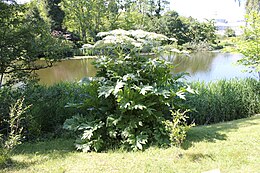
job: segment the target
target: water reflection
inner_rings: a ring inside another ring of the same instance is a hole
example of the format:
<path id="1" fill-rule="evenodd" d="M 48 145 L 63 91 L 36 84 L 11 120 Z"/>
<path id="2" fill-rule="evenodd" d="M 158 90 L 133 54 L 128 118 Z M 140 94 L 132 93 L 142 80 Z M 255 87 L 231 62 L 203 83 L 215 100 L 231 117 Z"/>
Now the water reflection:
<path id="1" fill-rule="evenodd" d="M 166 59 L 172 62 L 176 67 L 171 71 L 174 73 L 185 72 L 189 72 L 190 76 L 186 78 L 191 81 L 196 81 L 194 80 L 203 81 L 213 81 L 221 79 L 229 79 L 237 77 L 238 78 L 244 78 L 248 77 L 257 78 L 257 74 L 253 73 L 245 72 L 247 68 L 243 66 L 237 64 L 237 60 L 238 60 L 243 56 L 240 54 L 221 53 L 217 52 L 199 52 L 191 54 L 190 56 L 176 56 L 166 57 Z"/>
<path id="2" fill-rule="evenodd" d="M 59 62 L 54 66 L 50 68 L 38 70 L 37 73 L 39 75 L 40 81 L 39 83 L 42 84 L 50 85 L 63 81 L 78 81 L 84 77 L 89 76 L 95 76 L 96 72 L 96 70 L 92 64 L 93 60 L 93 59 L 73 59 L 68 60 L 64 60 L 60 62 Z"/>
<path id="3" fill-rule="evenodd" d="M 228 79 L 236 77 L 239 78 L 244 78 L 249 77 L 258 78 L 256 73 L 241 72 L 246 69 L 244 66 L 235 65 L 236 61 L 241 58 L 242 55 L 238 54 L 233 54 L 213 52 L 199 52 L 186 56 L 185 55 L 179 56 L 164 56 L 163 58 L 171 62 L 176 67 L 172 69 L 173 74 L 174 73 L 186 72 L 190 73 L 190 77 L 187 77 L 187 80 L 194 81 L 194 80 L 205 81 L 212 81 L 220 79 Z M 46 69 L 39 70 L 37 73 L 39 74 L 41 84 L 51 85 L 58 82 L 63 81 L 78 81 L 84 77 L 89 76 L 95 76 L 97 70 L 93 67 L 92 63 L 95 59 L 75 59 L 71 60 L 64 60 L 56 64 L 56 66 Z"/>
<path id="4" fill-rule="evenodd" d="M 175 68 L 172 69 L 172 72 L 177 73 L 184 72 L 188 72 L 192 75 L 193 75 L 199 72 L 203 72 L 206 73 L 211 70 L 212 66 L 211 66 L 214 59 L 216 58 L 217 54 L 218 53 L 212 52 L 197 52 L 199 53 L 194 53 L 190 55 L 168 56 L 164 56 L 164 59 L 169 61 L 172 62 Z"/>

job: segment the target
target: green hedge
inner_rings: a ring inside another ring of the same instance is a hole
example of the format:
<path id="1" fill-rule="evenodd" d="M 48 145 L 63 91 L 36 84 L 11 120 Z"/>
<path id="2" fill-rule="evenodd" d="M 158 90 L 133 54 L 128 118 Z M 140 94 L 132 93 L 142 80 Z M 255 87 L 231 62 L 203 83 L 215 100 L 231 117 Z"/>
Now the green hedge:
<path id="1" fill-rule="evenodd" d="M 41 137 L 48 135 L 60 135 L 62 130 L 62 126 L 65 120 L 72 117 L 74 115 L 83 111 L 75 107 L 65 107 L 70 103 L 79 103 L 85 100 L 88 94 L 88 85 L 80 85 L 76 83 L 60 83 L 49 87 L 43 86 L 30 86 L 24 89 L 15 90 L 5 89 L 0 89 L 0 101 L 1 119 L 8 117 L 10 105 L 14 103 L 17 99 L 23 96 L 25 97 L 25 103 L 27 106 L 31 105 L 27 112 L 25 116 L 26 118 L 23 124 L 27 138 L 31 139 Z M 0 122 L 0 126 L 4 127 L 4 122 Z"/>
<path id="2" fill-rule="evenodd" d="M 188 104 L 192 110 L 190 113 L 190 120 L 194 120 L 196 124 L 208 124 L 234 120 L 251 116 L 255 114 L 260 113 L 260 82 L 254 79 L 247 78 L 249 79 L 240 79 L 224 80 L 220 80 L 215 82 L 205 83 L 195 82 L 191 83 L 191 87 L 196 90 L 197 90 L 198 94 L 192 95 L 187 98 Z"/>
<path id="3" fill-rule="evenodd" d="M 77 114 L 86 114 L 87 110 L 75 107 L 65 107 L 69 103 L 80 103 L 84 101 L 88 95 L 90 88 L 86 85 L 81 85 L 77 83 L 61 83 L 49 87 L 43 86 L 33 86 L 17 91 L 5 89 L 0 89 L 0 128 L 4 127 L 3 119 L 8 117 L 9 109 L 10 105 L 14 103 L 17 99 L 23 95 L 25 96 L 25 104 L 31 106 L 27 113 L 24 123 L 26 136 L 30 139 L 42 137 L 48 134 L 53 136 L 62 134 L 63 132 L 62 126 L 65 120 Z M 188 100 L 183 103 L 192 110 L 189 114 L 191 123 L 193 120 L 197 125 L 202 124 L 208 124 L 248 117 L 255 114 L 260 113 L 260 82 L 253 79 L 245 79 L 241 80 L 237 79 L 231 80 L 221 80 L 216 82 L 204 83 L 195 82 L 191 83 L 191 87 L 197 90 L 198 94 L 186 96 Z"/>

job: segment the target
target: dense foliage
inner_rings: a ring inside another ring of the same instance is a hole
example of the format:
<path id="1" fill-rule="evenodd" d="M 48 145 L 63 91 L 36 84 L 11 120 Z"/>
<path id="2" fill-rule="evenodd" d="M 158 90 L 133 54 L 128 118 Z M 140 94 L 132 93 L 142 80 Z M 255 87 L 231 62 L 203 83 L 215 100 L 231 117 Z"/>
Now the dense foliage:
<path id="1" fill-rule="evenodd" d="M 38 0 L 36 1 L 32 1 L 32 5 L 34 9 L 35 6 L 40 11 L 41 15 L 46 22 L 50 27 L 51 30 L 57 30 L 59 31 L 63 29 L 63 21 L 65 16 L 65 12 L 62 10 L 61 9 L 61 5 L 60 7 L 61 0 Z"/>
<path id="2" fill-rule="evenodd" d="M 33 77 L 31 73 L 35 70 L 52 66 L 54 62 L 64 57 L 69 48 L 69 45 L 63 41 L 57 38 L 53 38 L 50 33 L 45 23 L 42 19 L 38 12 L 35 8 L 28 11 L 22 6 L 15 3 L 7 3 L 1 0 L 0 3 L 1 10 L 0 13 L 0 89 L 3 84 L 7 85 L 11 85 L 16 84 L 20 82 L 27 82 L 28 78 Z M 40 64 L 36 62 L 41 58 L 46 59 Z"/>
<path id="3" fill-rule="evenodd" d="M 37 9 L 41 17 L 48 26 L 51 31 L 55 34 L 66 38 L 70 40 L 74 40 L 78 47 L 81 43 L 87 43 L 92 44 L 99 40 L 96 33 L 105 32 L 121 28 L 125 30 L 136 30 L 140 29 L 146 31 L 160 33 L 177 39 L 179 45 L 186 43 L 192 42 L 196 43 L 201 42 L 209 42 L 210 45 L 216 41 L 214 22 L 211 21 L 201 22 L 191 17 L 187 18 L 180 16 L 177 12 L 169 10 L 169 1 L 165 0 L 151 0 L 147 1 L 139 0 L 129 0 L 125 1 L 115 0 L 92 0 L 88 1 L 82 0 L 33 0 L 28 4 L 24 5 L 31 9 Z"/>
<path id="4" fill-rule="evenodd" d="M 137 150 L 141 150 L 146 148 L 151 145 L 163 146 L 172 144 L 178 144 L 184 140 L 186 131 L 191 127 L 186 124 L 186 118 L 184 113 L 177 111 L 181 99 L 185 99 L 185 92 L 192 90 L 186 87 L 182 83 L 178 81 L 179 77 L 173 77 L 170 71 L 170 64 L 157 58 L 152 58 L 139 54 L 143 46 L 134 47 L 127 52 L 123 49 L 133 42 L 118 42 L 119 38 L 117 36 L 113 42 L 108 41 L 109 45 L 118 46 L 108 50 L 109 54 L 106 54 L 107 49 L 105 49 L 105 56 L 100 57 L 94 64 L 98 70 L 95 80 L 89 83 L 98 89 L 87 99 L 83 105 L 87 111 L 85 114 L 78 115 L 65 121 L 64 128 L 75 131 L 79 133 L 79 137 L 76 143 L 77 149 L 85 151 L 101 151 L 109 148 L 122 147 L 126 149 Z M 156 38 L 150 33 L 150 37 Z M 172 110 L 172 117 L 170 111 L 170 110 Z"/>
<path id="5" fill-rule="evenodd" d="M 164 11 L 168 8 L 169 2 L 166 0 L 154 0 L 150 1 L 136 0 L 138 1 L 130 0 L 125 1 L 113 0 L 98 0 L 96 1 L 92 0 L 88 1 L 82 0 L 62 0 L 62 6 L 65 13 L 65 18 L 64 25 L 71 31 L 75 32 L 80 35 L 83 41 L 86 42 L 98 41 L 96 40 L 96 36 L 99 32 L 112 30 L 120 28 L 127 30 L 136 29 L 143 29 L 147 26 L 147 22 L 153 19 L 161 16 Z"/>
<path id="6" fill-rule="evenodd" d="M 234 79 L 232 80 L 221 80 L 216 82 L 204 83 L 196 82 L 191 84 L 192 88 L 196 89 L 199 94 L 194 95 L 190 98 L 188 98 L 188 104 L 193 111 L 189 111 L 190 120 L 195 122 L 197 124 L 208 124 L 220 122 L 224 121 L 228 121 L 241 118 L 244 118 L 260 113 L 260 82 L 254 79 L 244 79 L 242 80 Z"/>
<path id="7" fill-rule="evenodd" d="M 201 22 L 191 17 L 187 18 L 180 16 L 177 12 L 173 11 L 168 11 L 168 12 L 164 14 L 161 18 L 157 19 L 154 19 L 148 27 L 148 30 L 154 32 L 163 34 L 169 37 L 170 38 L 176 38 L 179 45 L 183 45 L 183 44 L 192 42 L 197 43 L 202 42 L 215 43 L 216 38 L 216 34 L 215 33 L 216 29 L 213 21 Z"/>
<path id="8" fill-rule="evenodd" d="M 179 44 L 183 44 L 189 42 L 193 39 L 197 41 L 208 41 L 212 44 L 212 40 L 215 40 L 214 30 L 215 31 L 214 23 L 211 21 L 201 23 L 192 18 L 180 17 L 176 11 L 169 11 L 169 1 L 165 0 L 159 0 L 143 1 L 139 0 L 135 1 L 131 0 L 124 1 L 114 0 L 105 1 L 105 0 L 92 1 L 78 0 L 58 0 L 54 1 L 48 0 L 35 1 L 33 3 L 40 11 L 45 20 L 50 24 L 52 28 L 54 27 L 70 31 L 79 36 L 84 43 L 91 43 L 96 42 L 99 38 L 96 37 L 97 33 L 116 29 L 133 30 L 141 29 L 146 31 L 150 31 L 163 34 L 169 37 L 177 38 Z"/>
<path id="9" fill-rule="evenodd" d="M 24 89 L 15 90 L 11 90 L 7 88 L 2 88 L 0 91 L 0 127 L 2 128 L 6 127 L 6 123 L 2 120 L 8 118 L 10 113 L 9 107 L 14 104 L 16 100 L 23 96 L 25 97 L 24 104 L 27 105 L 31 105 L 27 111 L 27 117 L 24 121 L 23 126 L 24 130 L 24 134 L 27 140 L 33 140 L 39 138 L 60 136 L 63 133 L 62 126 L 64 122 L 67 118 L 70 118 L 77 113 L 81 113 L 85 111 L 78 108 L 72 108 L 66 107 L 70 102 L 77 103 L 83 102 L 89 91 L 89 86 L 85 85 L 80 85 L 76 83 L 60 83 L 50 87 L 29 85 Z"/>
<path id="10" fill-rule="evenodd" d="M 225 31 L 224 35 L 227 37 L 235 37 L 236 35 L 235 31 L 231 28 L 229 27 L 225 29 Z"/>
<path id="11" fill-rule="evenodd" d="M 238 41 L 237 46 L 236 48 L 235 46 L 235 51 L 236 51 L 243 54 L 245 56 L 242 58 L 238 61 L 239 63 L 248 67 L 253 71 L 254 71 L 258 72 L 259 76 L 259 80 L 260 78 L 260 14 L 252 10 L 251 14 L 247 15 L 247 25 L 244 29 L 244 34 L 242 39 Z"/>
<path id="12" fill-rule="evenodd" d="M 19 98 L 12 106 L 11 104 L 9 115 L 8 117 L 4 119 L 0 119 L 2 121 L 6 124 L 5 127 L 4 127 L 0 128 L 0 168 L 4 167 L 10 164 L 11 162 L 10 156 L 11 152 L 17 145 L 21 143 L 21 140 L 23 136 L 23 127 L 22 123 L 23 119 L 25 119 L 24 115 L 28 107 L 24 107 L 23 100 L 24 102 L 24 98 Z M 0 126 L 1 127 L 1 123 Z"/>
<path id="13" fill-rule="evenodd" d="M 3 89 L 0 90 L 0 114 L 1 120 L 0 125 L 1 129 L 7 125 L 2 120 L 7 118 L 10 113 L 10 107 L 15 104 L 16 100 L 25 95 L 24 105 L 31 105 L 27 110 L 26 121 L 23 119 L 23 128 L 27 139 L 31 140 L 39 138 L 60 136 L 63 135 L 62 125 L 66 119 L 71 118 L 78 113 L 84 115 L 88 115 L 90 119 L 92 115 L 86 107 L 96 104 L 96 109 L 98 109 L 100 104 L 100 100 L 103 101 L 103 98 L 97 98 L 98 94 L 96 89 L 97 85 L 90 85 L 75 83 L 60 83 L 50 87 L 40 86 L 32 86 L 27 88 L 26 91 L 18 91 Z M 196 124 L 206 124 L 232 120 L 251 116 L 260 112 L 259 97 L 260 86 L 258 81 L 251 79 L 247 79 L 243 80 L 236 80 L 216 82 L 205 84 L 196 83 L 196 82 L 191 83 L 192 88 L 196 89 L 198 94 L 187 96 L 187 104 L 191 110 L 191 111 L 185 114 L 191 117 L 187 120 L 191 123 L 194 119 Z M 96 96 L 96 100 L 90 99 L 86 100 L 86 97 L 89 97 Z M 75 103 L 83 103 L 82 107 Z"/>

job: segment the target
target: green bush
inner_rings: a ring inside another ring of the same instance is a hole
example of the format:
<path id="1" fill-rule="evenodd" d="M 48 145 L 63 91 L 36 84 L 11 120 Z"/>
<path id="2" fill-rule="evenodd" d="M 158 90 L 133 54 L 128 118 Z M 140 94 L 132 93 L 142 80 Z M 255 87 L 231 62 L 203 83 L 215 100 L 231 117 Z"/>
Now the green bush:
<path id="1" fill-rule="evenodd" d="M 98 79 L 90 83 L 96 90 L 91 97 L 87 98 L 84 106 L 86 111 L 85 114 L 78 115 L 65 121 L 64 128 L 78 132 L 79 137 L 76 143 L 77 149 L 85 151 L 101 151 L 110 148 L 115 148 L 120 147 L 131 150 L 142 150 L 151 145 L 161 146 L 170 144 L 170 135 L 173 131 L 168 129 L 180 127 L 167 126 L 165 122 L 172 121 L 170 114 L 171 109 L 174 113 L 180 101 L 184 96 L 187 89 L 182 83 L 178 81 L 179 77 L 174 78 L 170 72 L 170 64 L 160 59 L 153 59 L 146 56 L 142 56 L 134 52 L 128 55 L 119 54 L 118 56 L 102 57 L 95 64 L 98 70 L 97 75 Z M 180 135 L 187 132 L 182 129 Z M 171 140 L 178 143 L 182 140 Z M 177 139 L 180 133 L 175 133 Z"/>
<path id="2" fill-rule="evenodd" d="M 258 113 L 260 113 L 260 82 L 254 79 L 247 78 L 249 79 L 242 79 L 222 80 L 215 82 L 206 83 L 194 82 L 191 85 L 192 88 L 198 91 L 198 94 L 190 96 L 188 100 L 189 105 L 192 110 L 189 114 L 191 121 L 195 121 L 196 124 L 207 124 L 216 123 L 224 121 L 229 121 L 242 118 L 248 117 Z"/>
<path id="3" fill-rule="evenodd" d="M 0 91 L 0 132 L 7 127 L 8 123 L 4 120 L 9 119 L 10 113 L 10 109 L 11 105 L 15 104 L 16 100 L 20 97 L 20 93 L 19 92 L 15 90 L 11 90 L 10 88 L 1 88 Z M 5 133 L 4 135 L 6 135 Z"/>
<path id="4" fill-rule="evenodd" d="M 27 139 L 31 140 L 31 139 L 61 135 L 64 130 L 62 128 L 64 121 L 68 118 L 70 118 L 77 113 L 81 113 L 82 110 L 75 107 L 65 107 L 70 103 L 80 103 L 85 100 L 89 89 L 87 85 L 83 85 L 76 83 L 59 83 L 49 87 L 45 86 L 33 85 L 29 85 L 24 88 L 12 89 L 4 88 L 0 90 L 0 125 L 1 129 L 8 125 L 3 120 L 9 117 L 10 112 L 9 107 L 14 104 L 17 99 L 23 96 L 25 99 L 24 101 L 25 105 L 31 105 L 27 112 L 27 119 L 23 121 L 22 125 Z"/>
<path id="5" fill-rule="evenodd" d="M 18 98 L 25 94 L 25 105 L 32 105 L 27 111 L 27 119 L 23 120 L 22 124 L 27 139 L 33 139 L 43 137 L 48 133 L 48 137 L 55 136 L 60 136 L 64 132 L 62 126 L 66 119 L 70 118 L 77 114 L 84 115 L 84 123 L 86 120 L 86 114 L 88 119 L 94 119 L 104 113 L 103 111 L 110 109 L 115 109 L 114 104 L 119 104 L 114 100 L 109 100 L 110 97 L 103 99 L 102 97 L 98 98 L 98 88 L 101 87 L 98 81 L 94 82 L 93 81 L 89 84 L 67 83 L 56 84 L 50 87 L 42 86 L 30 86 L 23 90 L 11 90 L 3 87 L 0 91 L 0 129 L 4 129 L 7 125 L 6 121 L 2 121 L 9 117 L 10 110 L 10 106 L 14 104 Z M 189 122 L 195 121 L 196 125 L 203 124 L 207 124 L 233 120 L 250 116 L 260 112 L 260 82 L 253 79 L 245 79 L 241 80 L 237 79 L 231 80 L 223 80 L 215 82 L 206 83 L 194 82 L 190 85 L 199 92 L 197 95 L 188 95 L 187 100 L 182 106 L 180 100 L 172 100 L 176 102 L 175 109 L 179 109 L 189 105 L 188 109 L 192 110 L 187 113 L 190 117 Z M 153 76 L 153 72 L 149 72 L 146 76 Z M 171 118 L 170 114 L 167 112 L 167 118 Z M 95 110 L 99 110 L 99 111 L 94 114 Z M 118 84 L 115 80 L 113 84 Z M 141 95 L 142 97 L 146 97 L 145 95 Z M 164 106 L 160 109 L 163 110 Z M 148 93 L 150 92 L 148 87 Z"/>
<path id="6" fill-rule="evenodd" d="M 25 95 L 25 100 L 27 105 L 31 105 L 30 109 L 27 111 L 30 116 L 30 121 L 27 125 L 28 132 L 27 137 L 32 138 L 39 137 L 39 136 L 43 137 L 45 134 L 55 136 L 61 134 L 62 130 L 62 126 L 64 122 L 67 118 L 70 118 L 78 112 L 80 113 L 82 110 L 65 106 L 71 103 L 78 103 L 82 102 L 85 98 L 88 92 L 88 86 L 82 85 L 75 83 L 60 83 L 49 87 L 43 86 L 31 86 L 25 89 L 23 94 Z"/>
<path id="7" fill-rule="evenodd" d="M 28 107 L 24 107 L 24 98 L 19 98 L 14 104 L 10 106 L 10 109 L 9 116 L 2 120 L 6 123 L 5 127 L 0 129 L 0 168 L 7 166 L 11 163 L 11 159 L 10 154 L 13 149 L 22 142 L 21 141 L 23 134 L 22 120 L 27 118 L 24 115 Z"/>
<path id="8" fill-rule="evenodd" d="M 102 56 L 94 63 L 97 70 L 96 80 L 86 82 L 94 90 L 82 106 L 87 111 L 83 114 L 79 114 L 67 120 L 64 124 L 65 129 L 76 131 L 79 136 L 76 142 L 77 149 L 85 151 L 98 151 L 120 147 L 130 150 L 142 150 L 151 145 L 163 146 L 172 143 L 179 144 L 185 136 L 187 128 L 182 128 L 185 122 L 175 124 L 170 122 L 177 119 L 178 122 L 183 116 L 176 116 L 181 113 L 174 113 L 181 105 L 179 104 L 181 99 L 185 99 L 185 91 L 192 91 L 177 80 L 182 76 L 179 75 L 175 77 L 170 73 L 171 65 L 163 60 L 142 55 L 145 50 L 151 52 L 153 48 L 161 46 L 162 41 L 170 40 L 164 35 L 137 30 L 127 31 L 119 29 L 107 32 L 101 32 L 97 36 L 106 36 L 101 40 L 96 42 L 93 48 L 99 50 Z M 178 129 L 180 133 L 174 133 L 175 139 L 170 135 Z M 174 112 L 172 118 L 170 110 Z"/>
<path id="9" fill-rule="evenodd" d="M 235 37 L 236 35 L 235 31 L 231 28 L 229 27 L 225 29 L 225 36 L 230 37 Z"/>

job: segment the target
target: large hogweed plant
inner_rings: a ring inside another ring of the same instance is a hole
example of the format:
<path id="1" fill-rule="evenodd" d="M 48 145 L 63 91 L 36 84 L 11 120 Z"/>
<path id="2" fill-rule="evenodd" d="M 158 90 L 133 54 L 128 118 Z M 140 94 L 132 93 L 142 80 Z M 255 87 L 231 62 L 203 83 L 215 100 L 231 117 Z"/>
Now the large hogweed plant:
<path id="1" fill-rule="evenodd" d="M 104 51 L 102 56 L 94 63 L 98 71 L 95 80 L 86 80 L 84 84 L 91 85 L 92 89 L 86 101 L 82 104 L 88 112 L 86 115 L 78 115 L 66 121 L 64 125 L 66 129 L 77 131 L 79 137 L 76 142 L 77 149 L 85 151 L 101 151 L 110 148 L 123 148 L 131 150 L 142 150 L 152 145 L 163 146 L 167 146 L 173 144 L 178 144 L 182 141 L 187 131 L 191 126 L 186 124 L 185 113 L 176 109 L 181 109 L 180 104 L 181 100 L 185 99 L 185 92 L 194 92 L 190 88 L 179 81 L 180 76 L 173 76 L 170 72 L 171 65 L 167 62 L 161 59 L 148 57 L 140 54 L 140 46 L 133 47 L 130 51 L 126 52 L 122 47 L 125 44 L 118 44 L 115 41 L 114 50 L 111 55 L 111 50 L 108 52 Z"/>

